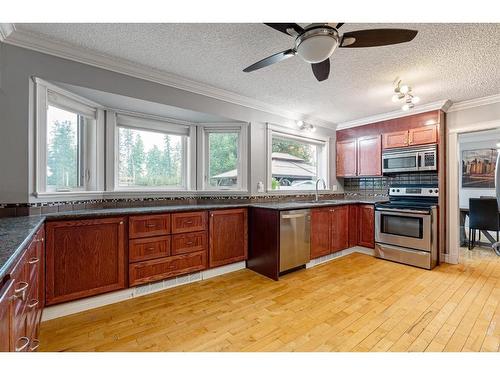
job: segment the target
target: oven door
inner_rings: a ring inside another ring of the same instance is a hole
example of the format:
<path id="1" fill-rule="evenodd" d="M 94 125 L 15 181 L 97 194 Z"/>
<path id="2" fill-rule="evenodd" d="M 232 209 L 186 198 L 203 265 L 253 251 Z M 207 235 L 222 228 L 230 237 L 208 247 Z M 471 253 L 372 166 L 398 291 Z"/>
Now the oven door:
<path id="1" fill-rule="evenodd" d="M 376 209 L 375 216 L 375 240 L 380 243 L 427 251 L 431 251 L 432 247 L 431 231 L 432 227 L 431 213 L 422 211 L 418 211 L 394 209 L 387 209 L 382 208 Z"/>
<path id="2" fill-rule="evenodd" d="M 418 160 L 418 152 L 403 152 L 393 153 L 388 152 L 383 154 L 382 161 L 382 169 L 384 173 L 403 172 L 407 172 L 416 171 L 419 169 Z"/>

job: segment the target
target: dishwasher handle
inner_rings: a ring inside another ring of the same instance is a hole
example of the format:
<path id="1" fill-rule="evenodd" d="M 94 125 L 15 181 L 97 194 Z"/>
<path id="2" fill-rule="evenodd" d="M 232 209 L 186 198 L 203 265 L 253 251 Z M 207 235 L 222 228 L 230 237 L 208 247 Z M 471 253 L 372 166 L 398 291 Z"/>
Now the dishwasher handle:
<path id="1" fill-rule="evenodd" d="M 301 213 L 299 214 L 285 214 L 281 215 L 281 218 L 284 219 L 290 219 L 306 217 L 310 214 L 305 213 Z"/>

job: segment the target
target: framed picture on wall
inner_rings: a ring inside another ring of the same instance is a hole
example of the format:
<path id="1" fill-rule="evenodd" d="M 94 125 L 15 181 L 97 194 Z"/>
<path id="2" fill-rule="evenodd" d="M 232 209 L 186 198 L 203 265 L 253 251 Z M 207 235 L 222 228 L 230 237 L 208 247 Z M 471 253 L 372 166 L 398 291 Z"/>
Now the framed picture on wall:
<path id="1" fill-rule="evenodd" d="M 476 188 L 495 189 L 495 172 L 497 157 L 497 150 L 493 148 L 487 148 L 489 149 L 466 150 L 462 151 L 462 188 Z"/>

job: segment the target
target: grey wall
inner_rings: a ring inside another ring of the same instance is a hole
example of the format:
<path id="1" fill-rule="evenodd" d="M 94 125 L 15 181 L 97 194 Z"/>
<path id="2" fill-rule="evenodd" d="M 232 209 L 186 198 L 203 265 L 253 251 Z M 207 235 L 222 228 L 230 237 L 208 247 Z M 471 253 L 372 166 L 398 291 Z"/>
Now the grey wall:
<path id="1" fill-rule="evenodd" d="M 251 123 L 251 149 L 249 185 L 251 193 L 255 193 L 257 181 L 265 181 L 266 166 L 265 157 L 265 123 L 268 122 L 284 126 L 293 126 L 295 121 L 272 114 L 163 85 L 30 50 L 0 43 L 0 203 L 27 202 L 34 189 L 34 183 L 29 177 L 34 165 L 34 109 L 33 86 L 30 77 L 36 76 L 49 81 L 56 81 L 137 98 L 228 118 Z M 317 134 L 335 137 L 335 130 L 320 127 Z M 333 167 L 331 167 L 331 184 L 337 184 Z M 330 147 L 330 154 L 335 155 L 334 147 Z"/>

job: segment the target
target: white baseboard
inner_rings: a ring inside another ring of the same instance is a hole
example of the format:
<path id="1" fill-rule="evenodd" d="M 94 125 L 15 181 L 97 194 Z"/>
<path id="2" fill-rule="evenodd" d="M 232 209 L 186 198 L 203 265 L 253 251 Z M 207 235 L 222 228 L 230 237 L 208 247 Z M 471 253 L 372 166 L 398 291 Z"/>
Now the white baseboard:
<path id="1" fill-rule="evenodd" d="M 306 269 L 311 268 L 316 266 L 330 261 L 356 252 L 361 253 L 372 256 L 374 256 L 374 249 L 359 246 L 355 246 L 350 248 L 321 257 L 313 259 L 306 264 Z"/>
<path id="2" fill-rule="evenodd" d="M 73 314 L 126 300 L 157 292 L 182 285 L 212 278 L 221 275 L 243 269 L 246 267 L 245 261 L 240 262 L 207 270 L 160 281 L 118 291 L 57 305 L 47 307 L 43 310 L 42 321 L 46 321 Z"/>

